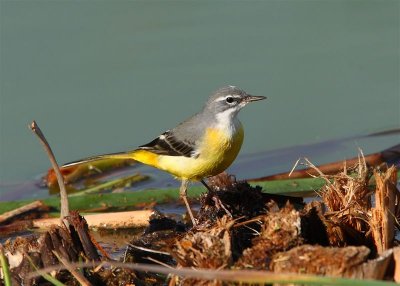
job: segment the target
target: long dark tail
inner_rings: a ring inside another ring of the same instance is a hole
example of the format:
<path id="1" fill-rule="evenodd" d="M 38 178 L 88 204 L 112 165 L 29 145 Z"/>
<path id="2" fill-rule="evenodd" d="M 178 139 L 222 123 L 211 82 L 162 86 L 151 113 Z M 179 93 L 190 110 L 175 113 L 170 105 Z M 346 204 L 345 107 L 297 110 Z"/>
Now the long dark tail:
<path id="1" fill-rule="evenodd" d="M 135 160 L 134 155 L 136 150 L 132 150 L 132 151 L 123 152 L 100 155 L 90 157 L 68 163 L 63 165 L 62 167 L 68 167 L 81 164 L 100 161 L 104 160 L 113 159 L 128 160 L 130 159 Z"/>

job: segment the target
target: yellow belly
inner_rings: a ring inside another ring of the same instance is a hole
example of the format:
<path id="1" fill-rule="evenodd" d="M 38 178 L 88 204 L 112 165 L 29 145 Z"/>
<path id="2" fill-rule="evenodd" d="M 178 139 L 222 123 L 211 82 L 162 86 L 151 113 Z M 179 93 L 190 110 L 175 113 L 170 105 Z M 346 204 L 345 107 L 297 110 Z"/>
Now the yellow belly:
<path id="1" fill-rule="evenodd" d="M 208 129 L 203 140 L 203 144 L 200 148 L 198 153 L 201 154 L 196 158 L 192 157 L 174 156 L 157 155 L 147 151 L 142 150 L 138 150 L 136 154 L 135 159 L 144 163 L 166 171 L 178 178 L 190 180 L 200 180 L 205 177 L 216 175 L 222 172 L 232 164 L 239 152 L 243 141 L 244 133 L 242 128 L 241 125 L 232 137 L 217 129 L 211 128 Z"/>

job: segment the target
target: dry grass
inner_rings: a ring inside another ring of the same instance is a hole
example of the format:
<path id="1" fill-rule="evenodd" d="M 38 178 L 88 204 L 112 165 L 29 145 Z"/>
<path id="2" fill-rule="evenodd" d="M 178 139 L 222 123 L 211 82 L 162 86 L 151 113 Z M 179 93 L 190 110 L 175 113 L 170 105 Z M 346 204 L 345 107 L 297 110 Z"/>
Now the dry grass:
<path id="1" fill-rule="evenodd" d="M 396 210 L 399 204 L 397 199 L 399 192 L 396 187 L 397 178 L 396 176 L 397 172 L 394 166 L 390 167 L 384 166 L 380 169 L 368 167 L 361 151 L 360 152 L 357 164 L 349 167 L 344 162 L 342 171 L 334 175 L 325 175 L 313 164 L 309 160 L 305 158 L 305 165 L 318 173 L 318 177 L 324 179 L 326 183 L 318 192 L 321 197 L 326 210 L 323 215 L 325 219 L 324 222 L 327 228 L 330 245 L 334 246 L 359 245 L 365 245 L 372 246 L 379 254 L 393 246 L 394 238 L 394 232 L 396 225 Z M 369 187 L 371 179 L 375 180 L 376 185 L 375 190 Z"/>
<path id="2" fill-rule="evenodd" d="M 216 269 L 224 268 L 231 263 L 231 244 L 230 229 L 234 223 L 228 216 L 224 216 L 216 222 L 214 226 L 196 230 L 196 232 L 189 232 L 182 238 L 176 241 L 175 246 L 172 250 L 172 254 L 176 259 L 178 263 L 178 266 L 185 267 L 207 268 Z"/>
<path id="3" fill-rule="evenodd" d="M 223 174 L 208 181 L 213 190 L 202 198 L 200 212 L 201 224 L 189 230 L 186 224 L 164 217 L 150 220 L 150 224 L 144 233 L 132 243 L 135 250 L 130 252 L 134 262 L 152 262 L 165 266 L 165 273 L 181 274 L 181 269 L 192 269 L 196 270 L 211 269 L 218 273 L 234 269 L 256 269 L 307 274 L 331 275 L 337 277 L 351 277 L 381 279 L 386 275 L 393 251 L 396 210 L 398 206 L 398 191 L 396 187 L 396 167 L 381 169 L 369 169 L 361 153 L 357 164 L 349 167 L 344 164 L 342 170 L 334 175 L 325 175 L 306 158 L 304 163 L 313 169 L 326 183 L 318 192 L 322 200 L 312 202 L 306 205 L 290 197 L 264 194 L 259 188 L 253 188 L 245 182 L 237 182 L 234 177 Z M 98 247 L 92 244 L 87 226 L 79 220 L 72 220 L 70 224 L 76 226 L 74 231 L 63 227 L 50 230 L 37 241 L 27 243 L 39 252 L 29 249 L 21 242 L 5 248 L 11 253 L 20 248 L 29 253 L 37 265 L 51 266 L 59 263 L 57 256 L 74 273 L 73 263 L 82 258 L 92 260 L 105 259 L 106 255 L 100 256 Z M 88 270 L 84 275 L 87 280 L 95 286 L 95 280 L 114 281 L 108 285 L 119 285 L 123 281 L 148 284 L 167 283 L 168 279 L 159 275 L 133 271 L 123 265 L 110 269 L 99 266 L 99 271 Z M 192 276 L 175 277 L 169 280 L 171 285 L 225 285 L 219 280 L 212 280 L 207 272 L 204 277 Z M 86 283 L 79 274 L 74 277 L 65 272 L 60 277 L 68 281 L 80 279 Z M 373 177 L 376 182 L 376 187 L 371 187 L 370 182 Z M 32 270 L 28 268 L 24 274 Z M 22 273 L 17 270 L 14 274 Z M 227 210 L 232 216 L 227 215 Z"/>

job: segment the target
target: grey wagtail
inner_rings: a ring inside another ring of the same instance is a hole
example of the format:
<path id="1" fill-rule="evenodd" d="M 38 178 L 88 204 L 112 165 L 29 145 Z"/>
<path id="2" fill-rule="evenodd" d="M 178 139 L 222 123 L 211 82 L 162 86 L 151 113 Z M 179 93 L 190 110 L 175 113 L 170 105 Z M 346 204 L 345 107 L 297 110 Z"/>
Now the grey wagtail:
<path id="1" fill-rule="evenodd" d="M 187 199 L 187 189 L 189 181 L 200 181 L 209 189 L 203 178 L 205 178 L 219 174 L 229 167 L 239 153 L 244 137 L 243 127 L 237 117 L 238 112 L 250 102 L 266 99 L 264 96 L 253 96 L 248 94 L 240 88 L 233 86 L 228 86 L 219 89 L 211 95 L 202 110 L 174 128 L 165 132 L 149 143 L 138 147 L 137 149 L 125 152 L 109 154 L 92 157 L 64 165 L 67 166 L 105 159 L 132 159 L 168 172 L 182 181 L 180 189 L 180 196 L 185 204 L 193 225 L 197 225 Z"/>

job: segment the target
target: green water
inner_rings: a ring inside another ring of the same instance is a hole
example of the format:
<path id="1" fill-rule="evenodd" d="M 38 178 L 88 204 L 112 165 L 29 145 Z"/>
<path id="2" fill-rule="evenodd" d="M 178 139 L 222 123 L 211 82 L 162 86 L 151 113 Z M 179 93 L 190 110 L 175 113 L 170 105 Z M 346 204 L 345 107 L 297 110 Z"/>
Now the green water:
<path id="1" fill-rule="evenodd" d="M 209 94 L 218 87 L 228 84 L 238 85 L 250 93 L 269 97 L 268 101 L 256 103 L 242 111 L 240 116 L 247 132 L 241 154 L 246 154 L 288 146 L 311 143 L 400 127 L 399 72 L 399 1 L 32 1 L 0 1 L 0 51 L 1 55 L 0 110 L 0 194 L 13 186 L 31 182 L 49 167 L 48 159 L 37 140 L 26 127 L 31 120 L 36 119 L 51 144 L 60 164 L 91 155 L 126 150 L 147 142 L 200 109 Z M 380 147 L 378 141 L 374 147 L 380 148 L 400 141 L 398 136 Z"/>

